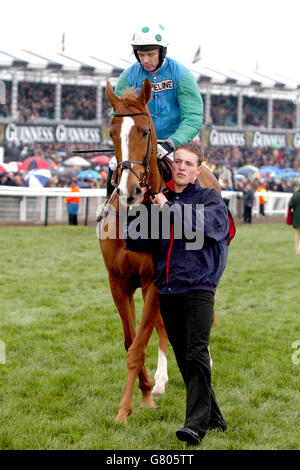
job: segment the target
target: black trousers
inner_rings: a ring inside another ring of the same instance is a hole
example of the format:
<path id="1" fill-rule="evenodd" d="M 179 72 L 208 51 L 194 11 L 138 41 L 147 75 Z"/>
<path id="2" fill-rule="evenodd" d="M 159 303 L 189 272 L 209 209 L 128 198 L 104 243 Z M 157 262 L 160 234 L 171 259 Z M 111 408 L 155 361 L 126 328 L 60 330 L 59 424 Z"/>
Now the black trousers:
<path id="1" fill-rule="evenodd" d="M 212 322 L 214 303 L 214 295 L 211 291 L 199 290 L 195 290 L 182 294 L 159 294 L 161 312 L 170 343 L 173 349 L 181 374 L 186 386 L 186 414 L 185 425 L 194 428 L 203 433 L 207 431 L 211 421 L 224 419 L 216 400 L 211 384 L 210 358 L 208 349 L 210 333 Z"/>
<path id="2" fill-rule="evenodd" d="M 77 214 L 75 214 L 69 213 L 69 225 L 77 225 L 78 223 L 77 218 Z"/>
<path id="3" fill-rule="evenodd" d="M 252 221 L 252 205 L 251 207 L 247 206 L 245 206 L 244 209 L 244 223 L 251 223 Z"/>

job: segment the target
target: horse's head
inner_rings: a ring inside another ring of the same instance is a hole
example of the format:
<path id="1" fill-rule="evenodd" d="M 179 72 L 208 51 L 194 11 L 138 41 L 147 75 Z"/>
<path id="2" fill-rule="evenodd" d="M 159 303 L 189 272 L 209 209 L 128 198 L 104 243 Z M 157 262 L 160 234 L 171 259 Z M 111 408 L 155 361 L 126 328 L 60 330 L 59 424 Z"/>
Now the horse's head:
<path id="1" fill-rule="evenodd" d="M 157 167 L 157 147 L 155 130 L 153 124 L 147 105 L 151 98 L 151 82 L 146 78 L 138 97 L 133 89 L 129 89 L 124 92 L 120 98 L 116 96 L 110 83 L 107 81 L 106 91 L 106 95 L 114 111 L 114 115 L 111 123 L 110 134 L 114 144 L 114 149 L 118 164 L 118 193 L 123 199 L 127 200 L 127 204 L 134 204 L 141 194 L 141 186 L 146 186 L 151 195 L 151 191 L 157 191 L 157 184 L 156 179 L 160 177 Z"/>

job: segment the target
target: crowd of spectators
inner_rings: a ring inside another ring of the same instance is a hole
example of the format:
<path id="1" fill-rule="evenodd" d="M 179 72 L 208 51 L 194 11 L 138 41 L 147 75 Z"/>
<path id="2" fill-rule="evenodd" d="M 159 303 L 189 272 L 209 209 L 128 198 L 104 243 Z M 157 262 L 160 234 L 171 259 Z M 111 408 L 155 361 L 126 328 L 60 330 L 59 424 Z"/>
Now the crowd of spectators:
<path id="1" fill-rule="evenodd" d="M 223 126 L 228 127 L 237 126 L 237 108 L 238 106 L 237 97 L 233 96 L 215 95 L 211 95 L 211 110 L 210 125 Z M 243 126 L 254 126 L 262 128 L 267 128 L 267 113 L 268 103 L 266 99 L 250 98 L 243 96 Z M 273 128 L 288 129 L 294 128 L 296 124 L 296 105 L 292 102 L 284 100 L 273 100 Z M 207 96 L 203 95 L 204 104 Z"/>
<path id="2" fill-rule="evenodd" d="M 111 120 L 111 113 L 112 109 L 110 104 L 106 97 L 105 93 L 105 89 L 103 87 L 102 96 L 102 124 L 108 126 Z"/>
<path id="3" fill-rule="evenodd" d="M 106 188 L 106 178 L 101 177 L 101 179 L 87 178 L 89 179 L 78 178 L 76 172 L 70 170 L 63 173 L 56 172 L 55 170 L 52 170 L 52 174 L 51 178 L 45 186 L 46 187 L 60 187 L 62 188 L 69 187 L 71 182 L 72 181 L 76 180 L 79 186 L 83 188 Z M 26 185 L 25 178 L 27 173 L 22 171 L 21 172 L 15 173 L 10 172 L 10 173 L 0 174 L 0 185 L 9 186 L 14 186 L 25 187 Z M 105 173 L 104 169 L 101 174 L 107 173 L 107 168 Z"/>
<path id="4" fill-rule="evenodd" d="M 55 99 L 56 89 L 56 85 L 26 82 L 18 82 L 18 89 L 17 121 L 20 123 L 32 123 L 36 122 L 40 119 L 55 119 Z M 96 116 L 96 87 L 64 85 L 62 86 L 61 109 L 61 119 L 78 120 L 82 121 L 87 120 L 95 120 Z M 5 81 L 6 97 L 6 103 L 0 105 L 0 118 L 7 118 L 11 116 L 11 87 L 12 85 L 10 81 Z M 106 99 L 104 94 L 103 103 L 103 112 L 108 116 Z"/>
<path id="5" fill-rule="evenodd" d="M 79 86 L 63 85 L 62 88 L 62 96 L 61 117 L 62 119 L 79 120 L 94 120 L 96 117 L 96 87 Z"/>
<path id="6" fill-rule="evenodd" d="M 55 161 L 59 162 L 67 158 L 73 157 L 73 149 L 84 150 L 95 149 L 95 144 L 91 143 L 90 144 L 82 143 L 75 144 L 73 143 L 42 143 L 34 142 L 26 144 L 23 144 L 19 142 L 9 142 L 5 144 L 5 159 L 7 162 L 12 161 L 22 161 L 26 158 L 30 157 L 37 156 L 47 159 L 52 159 Z M 106 148 L 106 141 L 101 146 L 102 148 Z"/>
<path id="7" fill-rule="evenodd" d="M 31 123 L 41 119 L 55 119 L 55 101 L 56 87 L 52 84 L 25 82 L 18 82 L 18 122 L 25 123 Z M 87 121 L 96 119 L 96 99 L 97 91 L 96 86 L 62 85 L 61 110 L 61 119 Z M 209 125 L 232 127 L 237 125 L 238 101 L 236 96 L 228 95 L 210 95 L 211 112 Z M 243 96 L 243 112 L 242 121 L 244 127 L 253 126 L 263 128 L 267 128 L 268 100 L 259 98 Z M 296 124 L 296 106 L 293 102 L 285 100 L 273 100 L 273 128 L 290 129 L 294 128 Z M 6 103 L 0 106 L 0 118 L 7 118 L 11 116 L 11 95 L 12 81 L 4 81 L 6 89 Z M 111 107 L 105 95 L 104 87 L 102 93 L 102 121 L 105 126 L 110 123 Z M 203 101 L 206 102 L 206 95 L 203 93 Z"/>
<path id="8" fill-rule="evenodd" d="M 233 96 L 213 95 L 211 97 L 211 124 L 219 126 L 225 126 L 229 127 L 237 125 L 237 98 Z"/>
<path id="9" fill-rule="evenodd" d="M 247 178 L 236 177 L 237 169 L 245 165 L 252 165 L 259 168 L 262 166 L 270 165 L 275 166 L 279 169 L 289 168 L 300 169 L 300 149 L 296 149 L 288 147 L 281 150 L 269 148 L 224 147 L 219 147 L 202 147 L 205 163 L 215 174 L 218 178 L 223 189 L 227 189 L 242 190 L 243 186 L 247 183 Z M 11 144 L 6 150 L 6 155 L 11 155 L 5 161 L 22 161 L 31 156 L 38 156 L 43 158 L 48 162 L 52 169 L 58 166 L 63 166 L 64 160 L 73 156 L 74 144 L 58 143 L 34 143 L 26 145 L 16 144 Z M 297 182 L 296 180 L 281 180 L 274 178 L 264 178 L 269 190 L 292 192 Z M 70 174 L 66 171 L 59 174 L 52 180 L 52 184 L 57 185 L 67 185 Z M 7 179 L 7 174 L 3 177 L 6 182 L 1 184 L 8 184 L 17 178 L 16 184 L 23 184 L 22 179 L 25 175 L 23 174 L 11 174 Z M 87 150 L 95 148 L 93 144 L 77 144 L 76 148 L 82 150 Z M 110 142 L 106 142 L 100 145 L 102 148 L 111 149 L 109 156 L 113 156 L 113 149 Z M 104 183 L 103 179 L 99 182 L 90 182 L 90 186 L 96 184 L 101 187 Z M 86 153 L 86 158 L 90 159 L 95 155 Z M 107 172 L 107 168 L 104 168 L 104 172 Z M 53 173 L 55 177 L 55 171 Z"/>
<path id="10" fill-rule="evenodd" d="M 291 168 L 298 169 L 300 166 L 300 153 L 299 149 L 288 147 L 281 149 L 267 147 L 265 148 L 258 148 L 219 146 L 215 146 L 213 147 L 204 147 L 203 150 L 205 159 L 212 166 L 220 163 L 220 162 L 228 165 L 233 168 L 238 168 L 247 165 L 252 165 L 258 167 L 270 165 L 278 166 L 278 168 Z"/>
<path id="11" fill-rule="evenodd" d="M 234 179 L 234 173 L 236 169 L 244 165 L 253 165 L 257 167 L 268 165 L 274 165 L 280 168 L 300 168 L 300 150 L 288 147 L 283 149 L 213 146 L 215 147 L 202 147 L 206 163 L 221 179 L 231 170 L 232 178 L 231 187 L 238 190 L 239 185 L 247 184 L 247 180 L 242 181 Z M 55 85 L 29 82 L 18 82 L 18 122 L 25 123 L 32 123 L 42 119 L 55 119 L 55 97 L 56 89 Z M 83 121 L 96 119 L 96 106 L 97 90 L 95 86 L 62 85 L 61 119 Z M 11 143 L 5 142 L 5 161 L 21 161 L 28 157 L 39 156 L 49 161 L 53 166 L 62 165 L 63 161 L 73 155 L 74 144 L 58 143 L 31 143 L 26 145 L 16 142 Z M 211 125 L 226 126 L 231 127 L 237 125 L 237 114 L 238 102 L 237 97 L 221 95 L 211 95 Z M 243 126 L 267 127 L 267 115 L 268 101 L 264 99 L 252 98 L 243 96 Z M 273 127 L 287 129 L 295 128 L 296 108 L 294 103 L 283 100 L 273 100 Z M 10 81 L 5 81 L 6 103 L 0 105 L 0 118 L 9 118 L 11 113 L 12 85 Z M 105 95 L 105 88 L 102 89 L 102 123 L 104 127 L 109 125 L 111 114 L 111 107 Z M 24 185 L 24 173 L 4 175 L 1 177 L 2 184 Z M 294 181 L 275 181 L 267 181 L 268 189 L 291 191 Z M 60 179 L 55 175 L 49 184 L 58 185 L 68 183 L 67 179 Z M 75 148 L 83 150 L 94 148 L 95 144 L 77 144 Z M 90 185 L 103 184 L 102 180 L 96 183 L 91 181 Z M 224 190 L 229 185 L 225 182 Z M 204 93 L 203 98 L 205 104 L 206 97 Z"/>
<path id="12" fill-rule="evenodd" d="M 296 106 L 294 103 L 284 100 L 273 100 L 273 128 L 290 129 L 294 128 L 296 124 Z"/>
<path id="13" fill-rule="evenodd" d="M 243 126 L 254 126 L 267 128 L 267 112 L 268 104 L 267 100 L 256 98 L 252 98 L 244 96 L 243 99 Z"/>
<path id="14" fill-rule="evenodd" d="M 18 87 L 18 122 L 25 123 L 31 123 L 41 118 L 53 119 L 55 114 L 55 85 L 26 82 L 19 82 Z"/>

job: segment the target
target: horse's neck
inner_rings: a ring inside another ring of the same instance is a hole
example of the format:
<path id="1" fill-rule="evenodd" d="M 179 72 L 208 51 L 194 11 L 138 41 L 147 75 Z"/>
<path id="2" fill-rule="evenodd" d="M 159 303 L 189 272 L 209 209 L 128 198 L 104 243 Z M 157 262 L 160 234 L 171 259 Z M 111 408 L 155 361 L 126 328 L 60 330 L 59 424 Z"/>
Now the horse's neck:
<path id="1" fill-rule="evenodd" d="M 198 178 L 199 180 L 200 186 L 208 188 L 212 188 L 216 189 L 221 195 L 221 187 L 217 179 L 213 173 L 206 166 L 202 166 L 202 168 L 200 174 Z"/>

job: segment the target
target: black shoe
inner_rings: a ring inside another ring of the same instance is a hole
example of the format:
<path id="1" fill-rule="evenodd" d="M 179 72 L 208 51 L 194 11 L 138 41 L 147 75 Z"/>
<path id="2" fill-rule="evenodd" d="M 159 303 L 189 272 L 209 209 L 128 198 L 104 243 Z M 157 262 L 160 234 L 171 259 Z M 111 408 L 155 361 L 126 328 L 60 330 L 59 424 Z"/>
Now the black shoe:
<path id="1" fill-rule="evenodd" d="M 225 432 L 227 429 L 227 425 L 225 420 L 213 419 L 212 418 L 209 422 L 208 429 L 211 430 L 219 430 L 223 432 Z"/>
<path id="2" fill-rule="evenodd" d="M 182 427 L 176 431 L 176 435 L 179 440 L 184 441 L 191 445 L 198 445 L 201 441 L 202 439 L 205 435 L 205 433 L 198 432 L 197 430 L 189 428 L 190 427 Z"/>

